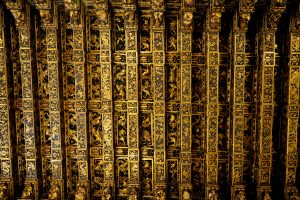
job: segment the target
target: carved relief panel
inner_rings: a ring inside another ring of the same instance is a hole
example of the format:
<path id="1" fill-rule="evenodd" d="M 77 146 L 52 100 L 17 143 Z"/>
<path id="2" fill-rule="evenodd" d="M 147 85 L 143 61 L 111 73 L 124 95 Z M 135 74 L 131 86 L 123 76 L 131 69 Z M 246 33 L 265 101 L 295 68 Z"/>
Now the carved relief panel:
<path id="1" fill-rule="evenodd" d="M 0 199 L 142 199 L 249 199 L 255 196 L 259 199 L 297 196 L 297 160 L 299 125 L 299 36 L 296 22 L 298 10 L 295 2 L 289 2 L 289 10 L 285 11 L 285 2 L 255 2 L 242 1 L 172 0 L 131 0 L 41 1 L 9 0 L 1 4 L 0 47 Z M 281 12 L 286 12 L 282 19 L 283 24 L 289 20 L 285 28 L 278 26 Z M 274 169 L 278 166 L 284 174 L 277 177 L 280 172 Z M 276 160 L 282 157 L 283 161 Z"/>

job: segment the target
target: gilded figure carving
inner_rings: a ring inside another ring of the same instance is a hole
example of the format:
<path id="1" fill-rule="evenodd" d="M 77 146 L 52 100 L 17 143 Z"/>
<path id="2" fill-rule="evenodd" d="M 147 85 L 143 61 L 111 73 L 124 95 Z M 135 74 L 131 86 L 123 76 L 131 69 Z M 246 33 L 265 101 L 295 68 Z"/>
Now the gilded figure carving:
<path id="1" fill-rule="evenodd" d="M 209 200 L 217 200 L 218 198 L 218 196 L 215 190 L 214 189 L 210 190 L 210 191 L 208 195 Z"/>
<path id="2" fill-rule="evenodd" d="M 192 24 L 193 17 L 193 13 L 191 12 L 185 12 L 183 16 L 183 24 L 185 28 L 190 28 Z"/>
<path id="3" fill-rule="evenodd" d="M 108 14 L 106 10 L 98 10 L 100 11 L 96 11 L 97 17 L 97 21 L 96 19 L 95 24 L 100 24 L 101 26 L 105 26 L 107 25 L 109 21 L 108 20 Z"/>
<path id="4" fill-rule="evenodd" d="M 146 195 L 151 195 L 152 193 L 152 164 L 151 160 L 146 160 L 142 161 L 142 167 L 143 175 L 142 173 L 143 179 L 143 194 Z"/>
<path id="5" fill-rule="evenodd" d="M 235 198 L 237 200 L 245 200 L 246 198 L 245 193 L 242 189 L 240 192 L 239 190 Z"/>
<path id="6" fill-rule="evenodd" d="M 19 27 L 20 26 L 24 25 L 26 19 L 25 18 L 25 13 L 20 10 L 11 10 L 13 16 L 16 21 L 16 23 Z"/>
<path id="7" fill-rule="evenodd" d="M 49 192 L 48 199 L 51 200 L 59 200 L 61 198 L 60 193 L 60 189 L 58 185 L 52 184 L 54 185 L 51 185 Z"/>
<path id="8" fill-rule="evenodd" d="M 140 45 L 141 51 L 150 51 L 151 46 L 150 45 L 150 16 L 146 16 L 142 18 L 141 25 L 141 30 L 140 34 L 141 38 L 141 42 Z"/>
<path id="9" fill-rule="evenodd" d="M 161 27 L 163 22 L 163 12 L 154 12 L 153 17 L 154 15 L 154 27 Z"/>
<path id="10" fill-rule="evenodd" d="M 190 192 L 185 190 L 184 192 L 183 190 L 183 198 L 181 199 L 186 200 L 191 200 L 191 196 Z"/>
<path id="11" fill-rule="evenodd" d="M 8 189 L 5 183 L 1 183 L 0 186 L 0 198 L 4 200 L 7 200 L 8 198 Z"/>
<path id="12" fill-rule="evenodd" d="M 153 4 L 155 7 L 159 7 L 163 6 L 164 1 L 162 0 L 153 0 Z"/>
<path id="13" fill-rule="evenodd" d="M 167 46 L 167 51 L 176 51 L 177 49 L 177 17 L 168 17 L 166 22 L 167 30 L 167 41 L 166 48 Z"/>
<path id="14" fill-rule="evenodd" d="M 185 6 L 189 6 L 189 7 L 193 6 L 194 2 L 193 0 L 185 0 L 184 3 Z"/>
<path id="15" fill-rule="evenodd" d="M 220 25 L 221 17 L 221 13 L 219 12 L 212 12 L 209 17 L 209 28 L 214 30 L 218 30 L 218 29 Z"/>
<path id="16" fill-rule="evenodd" d="M 148 146 L 152 145 L 152 136 L 151 121 L 152 123 L 151 114 L 149 113 L 141 113 L 141 118 L 140 127 L 141 133 L 140 131 L 141 137 L 141 145 L 144 146 Z"/>
<path id="17" fill-rule="evenodd" d="M 33 196 L 34 194 L 34 186 L 30 183 L 26 183 L 25 186 L 24 190 L 23 190 L 21 198 L 30 198 L 28 199 L 35 197 Z"/>
<path id="18" fill-rule="evenodd" d="M 112 199 L 112 195 L 111 186 L 108 185 L 104 187 L 103 194 L 101 199 L 104 200 L 111 200 Z"/>
<path id="19" fill-rule="evenodd" d="M 116 44 L 116 50 L 122 51 L 120 50 L 125 50 L 125 35 L 124 22 L 124 18 L 121 16 L 116 16 L 115 19 L 115 31 L 116 29 L 115 33 L 116 39 L 115 46 Z"/>
<path id="20" fill-rule="evenodd" d="M 123 65 L 116 65 L 115 68 L 115 91 L 114 95 L 116 99 L 125 99 L 126 97 L 126 67 Z"/>
<path id="21" fill-rule="evenodd" d="M 165 200 L 166 199 L 165 194 L 165 192 L 161 189 L 160 188 L 157 192 L 156 196 L 156 200 Z"/>
<path id="22" fill-rule="evenodd" d="M 128 160 L 126 159 L 120 159 L 122 158 L 118 159 L 118 163 L 117 167 L 118 173 L 118 197 L 123 197 L 128 195 L 129 194 L 128 187 Z"/>
<path id="23" fill-rule="evenodd" d="M 86 198 L 86 190 L 85 186 L 86 187 L 85 185 L 81 183 L 82 184 L 78 184 L 76 193 L 75 194 L 75 200 L 85 200 Z"/>
<path id="24" fill-rule="evenodd" d="M 125 13 L 124 17 L 126 21 L 126 25 L 129 27 L 133 27 L 135 24 L 135 15 L 134 11 L 129 11 L 125 12 Z"/>

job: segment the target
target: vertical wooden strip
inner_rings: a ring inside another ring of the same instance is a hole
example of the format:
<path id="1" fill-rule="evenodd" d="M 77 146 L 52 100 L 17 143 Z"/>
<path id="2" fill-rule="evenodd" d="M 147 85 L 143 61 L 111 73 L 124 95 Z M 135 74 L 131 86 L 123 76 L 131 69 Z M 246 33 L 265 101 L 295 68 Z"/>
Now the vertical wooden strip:
<path id="1" fill-rule="evenodd" d="M 116 198 L 123 198 L 129 195 L 129 163 L 128 152 L 129 144 L 128 111 L 128 88 L 127 73 L 127 69 L 126 62 L 127 64 L 126 49 L 126 42 L 125 19 L 125 11 L 116 9 L 114 13 L 114 18 L 115 42 L 111 44 L 115 44 L 114 59 L 113 67 L 114 95 L 114 111 L 115 111 L 113 116 L 114 120 L 114 138 L 115 148 L 111 151 L 116 153 L 115 162 L 115 180 L 116 192 L 113 192 L 116 194 Z M 136 43 L 135 37 L 133 34 L 133 43 Z"/>
<path id="2" fill-rule="evenodd" d="M 80 198 L 86 198 L 89 196 L 88 171 L 88 152 L 87 145 L 88 147 L 87 130 L 87 111 L 86 88 L 86 76 L 85 55 L 85 51 L 84 42 L 85 38 L 84 23 L 84 5 L 80 2 L 79 8 L 73 11 L 70 11 L 70 17 L 73 22 L 72 26 L 73 32 L 73 56 L 75 76 L 75 97 L 76 101 L 75 105 L 76 115 L 77 147 L 76 152 L 78 167 L 78 183 L 76 189 L 75 199 Z"/>
<path id="3" fill-rule="evenodd" d="M 12 150 L 13 152 L 12 146 L 13 144 L 11 139 L 13 135 L 12 136 L 11 127 L 10 115 L 9 106 L 10 108 L 9 101 L 11 100 L 9 96 L 9 89 L 10 91 L 8 80 L 9 82 L 8 57 L 6 36 L 7 34 L 5 28 L 6 28 L 4 18 L 4 8 L 0 5 L 0 137 L 0 144 L 1 148 L 0 149 L 1 153 L 0 158 L 0 186 L 2 194 L 1 193 L 0 198 L 7 199 L 13 199 L 13 176 L 12 172 L 13 168 L 13 163 L 12 161 L 13 157 Z"/>
<path id="4" fill-rule="evenodd" d="M 17 184 L 21 185 L 23 186 L 25 178 L 25 169 L 24 171 L 25 155 L 24 140 L 21 139 L 24 138 L 24 124 L 22 108 L 22 103 L 21 98 L 22 100 L 21 67 L 20 63 L 19 50 L 18 31 L 14 24 L 13 19 L 9 21 L 10 27 L 10 37 L 12 54 L 11 55 L 13 74 L 13 80 L 14 106 L 14 110 L 15 114 L 14 121 L 15 119 L 16 145 L 16 150 L 17 158 L 14 164 L 18 166 L 17 170 L 19 174 L 16 174 L 17 178 Z M 17 192 L 18 194 L 22 191 L 16 190 L 14 195 L 16 199 L 17 196 Z"/>
<path id="5" fill-rule="evenodd" d="M 65 83 L 66 91 L 65 93 L 67 101 L 65 101 L 65 116 L 67 133 L 66 140 L 68 146 L 66 150 L 67 158 L 67 167 L 68 179 L 67 181 L 68 195 L 73 198 L 87 198 L 88 194 L 88 173 L 87 130 L 87 125 L 86 114 L 87 110 L 85 78 L 86 67 L 85 66 L 85 60 L 84 41 L 85 37 L 84 32 L 84 22 L 83 18 L 84 12 L 83 3 L 73 2 L 64 2 L 64 9 L 63 13 L 65 23 L 63 23 L 64 31 L 64 58 L 63 62 L 65 63 Z"/>
<path id="6" fill-rule="evenodd" d="M 89 103 L 88 101 L 89 117 L 89 140 L 90 168 L 91 196 L 92 199 L 101 198 L 104 184 L 103 153 L 103 130 L 102 121 L 101 98 L 102 94 L 107 94 L 109 90 L 105 92 L 101 90 L 103 77 L 110 76 L 110 72 L 103 72 L 107 74 L 102 74 L 103 64 L 100 63 L 101 50 L 107 50 L 110 46 L 110 33 L 108 28 L 103 26 L 103 21 L 98 21 L 103 11 L 98 7 L 106 7 L 105 3 L 101 4 L 97 3 L 90 7 L 86 7 L 86 22 L 85 26 L 87 31 L 86 40 L 87 38 L 87 51 L 88 91 Z M 109 62 L 110 57 L 106 57 L 104 56 L 102 60 L 109 60 L 105 62 Z M 104 21 L 109 18 L 104 11 Z"/>
<path id="7" fill-rule="evenodd" d="M 61 96 L 59 88 L 60 84 L 60 77 L 59 73 L 61 72 L 59 69 L 60 65 L 59 58 L 58 39 L 59 35 L 58 28 L 58 18 L 57 3 L 52 3 L 52 9 L 40 9 L 40 14 L 42 18 L 42 26 L 46 33 L 46 45 L 47 65 L 48 69 L 47 74 L 48 81 L 47 85 L 49 98 L 48 105 L 49 112 L 51 149 L 51 171 L 52 175 L 51 180 L 51 185 L 48 192 L 48 198 L 50 199 L 55 197 L 64 198 L 64 189 L 63 164 L 62 159 L 63 161 L 62 128 L 63 124 L 62 120 L 61 103 Z M 43 5 L 36 4 L 38 8 L 43 7 Z M 48 14 L 52 11 L 53 15 Z M 43 84 L 41 88 L 45 87 Z"/>
<path id="8" fill-rule="evenodd" d="M 258 83 L 258 95 L 257 110 L 260 112 L 257 112 L 257 121 L 258 125 L 257 129 L 258 133 L 258 152 L 256 152 L 258 155 L 258 190 L 258 198 L 266 198 L 271 195 L 271 184 L 272 162 L 272 134 L 274 111 L 274 102 L 275 104 L 274 95 L 274 84 L 275 76 L 274 71 L 275 65 L 276 35 L 276 31 L 281 14 L 285 7 L 275 7 L 271 4 L 270 10 L 264 15 L 263 22 L 263 26 L 258 36 L 259 38 L 259 43 L 261 51 L 259 52 L 261 57 L 260 61 L 260 65 Z"/>
<path id="9" fill-rule="evenodd" d="M 138 28 L 138 23 L 136 9 L 136 5 L 132 4 L 133 2 L 127 0 L 124 6 L 125 37 L 126 63 L 127 86 L 126 91 L 127 91 L 128 109 L 128 139 L 128 147 L 129 187 L 129 198 L 139 198 L 138 194 L 140 189 L 140 167 L 139 160 L 140 162 L 139 139 L 139 118 L 138 114 L 139 110 L 138 103 L 138 52 L 137 40 Z"/>
<path id="10" fill-rule="evenodd" d="M 63 161 L 62 138 L 62 133 L 61 129 L 62 125 L 61 116 L 61 97 L 59 88 L 60 84 L 59 74 L 60 70 L 59 71 L 58 50 L 57 46 L 58 42 L 58 32 L 57 27 L 46 27 L 47 47 L 47 51 L 49 54 L 53 53 L 53 59 L 48 57 L 48 66 L 49 72 L 48 70 L 49 84 L 49 100 L 50 120 L 51 142 L 52 171 L 52 180 L 58 181 L 58 186 L 59 190 L 58 195 L 63 198 L 63 194 L 62 190 L 63 186 L 63 167 L 62 159 Z M 56 183 L 52 182 L 53 188 L 57 187 Z M 50 189 L 49 195 L 53 195 Z"/>
<path id="11" fill-rule="evenodd" d="M 141 195 L 140 198 L 151 198 L 155 195 L 154 190 L 154 134 L 153 130 L 154 124 L 154 116 L 153 112 L 154 108 L 153 104 L 154 94 L 154 85 L 153 70 L 152 58 L 151 61 L 148 59 L 152 57 L 153 53 L 152 54 L 153 45 L 151 40 L 152 32 L 152 27 L 151 14 L 152 14 L 150 10 L 143 10 L 138 12 L 139 16 L 139 32 L 138 42 L 140 46 L 138 58 L 139 58 L 139 94 L 139 135 L 140 161 L 141 164 L 140 169 Z M 133 46 L 134 42 L 130 42 L 131 46 Z M 148 9 L 152 6 L 150 5 Z"/>
<path id="12" fill-rule="evenodd" d="M 298 163 L 297 145 L 298 145 L 297 139 L 299 136 L 298 128 L 299 126 L 300 98 L 300 64 L 299 60 L 300 48 L 300 43 L 299 26 L 296 24 L 299 23 L 300 17 L 298 10 L 294 17 L 293 16 L 291 20 L 290 29 L 288 34 L 289 44 L 289 53 L 288 51 L 289 58 L 287 74 L 288 80 L 287 79 L 288 85 L 283 89 L 287 90 L 287 96 L 285 104 L 287 105 L 287 110 L 285 114 L 286 121 L 286 126 L 283 131 L 284 135 L 283 141 L 285 141 L 283 145 L 284 147 L 284 165 L 285 169 L 284 180 L 285 189 L 284 194 L 284 198 L 288 199 L 299 198 L 296 182 L 296 175 Z"/>
<path id="13" fill-rule="evenodd" d="M 206 19 L 206 28 L 204 34 L 206 41 L 206 72 L 207 76 L 206 85 L 206 109 L 205 113 L 206 117 L 206 177 L 206 198 L 217 198 L 218 188 L 217 184 L 218 182 L 218 121 L 219 105 L 218 91 L 219 63 L 219 33 L 221 26 L 221 12 L 217 10 L 213 10 L 207 12 Z"/>
<path id="14" fill-rule="evenodd" d="M 114 198 L 115 190 L 114 191 L 115 183 L 115 176 L 114 163 L 115 159 L 114 148 L 114 141 L 115 137 L 113 133 L 113 93 L 112 76 L 113 72 L 112 68 L 111 59 L 112 54 L 111 50 L 112 46 L 111 35 L 112 18 L 109 12 L 108 3 L 106 0 L 100 7 L 101 8 L 97 13 L 100 21 L 100 55 L 101 75 L 102 73 L 101 82 L 101 89 L 102 111 L 102 121 L 103 143 L 103 160 L 104 180 L 104 184 L 102 193 L 102 197 L 106 199 Z"/>
<path id="15" fill-rule="evenodd" d="M 47 46 L 46 31 L 41 27 L 41 23 L 37 16 L 34 17 L 35 32 L 36 42 L 35 49 L 37 53 L 36 59 L 37 63 L 38 95 L 39 123 L 40 127 L 39 126 L 40 144 L 41 148 L 40 148 L 42 168 L 41 171 L 43 182 L 42 188 L 42 192 L 43 198 L 47 198 L 48 191 L 50 187 L 51 174 L 52 170 L 51 161 L 51 141 L 50 120 L 48 94 L 49 96 L 48 81 L 48 75 L 47 52 Z"/>
<path id="16" fill-rule="evenodd" d="M 38 199 L 39 195 L 38 180 L 38 163 L 36 146 L 38 143 L 38 135 L 36 132 L 36 127 L 37 123 L 35 116 L 36 106 L 33 81 L 34 81 L 33 71 L 34 61 L 31 50 L 32 46 L 32 37 L 30 33 L 32 31 L 31 27 L 30 8 L 28 3 L 17 2 L 15 3 L 7 3 L 6 5 L 11 11 L 15 19 L 17 30 L 18 28 L 19 40 L 19 50 L 21 69 L 22 95 L 22 106 L 24 130 L 25 150 L 25 169 L 26 173 L 25 182 L 25 186 L 22 194 L 21 199 L 31 198 Z"/>
<path id="17" fill-rule="evenodd" d="M 167 185 L 167 196 L 171 198 L 179 198 L 180 196 L 180 152 L 181 145 L 180 144 L 181 139 L 180 130 L 181 119 L 180 116 L 180 100 L 181 96 L 180 89 L 181 84 L 180 67 L 181 62 L 180 59 L 180 37 L 181 37 L 179 24 L 181 16 L 177 13 L 166 13 L 165 21 L 166 31 L 166 45 L 165 61 L 166 63 L 165 68 L 166 90 L 165 88 L 166 102 L 166 126 L 166 163 Z"/>
<path id="18" fill-rule="evenodd" d="M 245 82 L 246 46 L 246 34 L 248 23 L 249 18 L 250 20 L 250 14 L 248 13 L 237 12 L 234 17 L 234 23 L 232 33 L 232 42 L 233 47 L 232 54 L 233 63 L 232 70 L 232 77 L 233 75 L 232 84 L 233 90 L 231 100 L 231 111 L 232 125 L 231 129 L 232 133 L 230 153 L 231 153 L 231 162 L 230 164 L 231 168 L 230 172 L 231 176 L 231 199 L 241 198 L 245 198 L 245 188 L 243 178 L 244 168 L 244 120 L 244 86 Z"/>
<path id="19" fill-rule="evenodd" d="M 165 112 L 165 53 L 165 39 L 164 35 L 165 27 L 165 21 L 164 17 L 165 3 L 164 1 L 152 1 L 152 14 L 153 22 L 152 36 L 153 52 L 153 61 L 154 93 L 154 157 L 154 178 L 155 176 L 154 184 L 155 198 L 160 199 L 166 198 L 166 160 L 166 134 L 165 121 L 166 117 Z"/>
<path id="20" fill-rule="evenodd" d="M 180 133 L 181 137 L 180 145 L 181 143 L 180 154 L 180 167 L 181 175 L 180 182 L 181 180 L 180 189 L 180 199 L 191 199 L 192 186 L 191 181 L 192 177 L 192 155 L 191 151 L 192 147 L 192 103 L 191 105 L 192 99 L 192 43 L 193 21 L 193 8 L 194 2 L 187 1 L 183 1 L 181 9 L 182 12 L 181 17 L 181 66 L 181 70 L 180 74 L 181 78 L 181 108 L 180 112 L 181 116 L 181 128 Z"/>

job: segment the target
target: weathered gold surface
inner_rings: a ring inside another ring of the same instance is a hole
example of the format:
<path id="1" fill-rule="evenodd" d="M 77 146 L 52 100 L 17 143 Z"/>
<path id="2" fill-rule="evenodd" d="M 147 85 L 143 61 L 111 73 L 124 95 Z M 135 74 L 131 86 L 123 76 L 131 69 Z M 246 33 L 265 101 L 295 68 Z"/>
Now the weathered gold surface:
<path id="1" fill-rule="evenodd" d="M 47 199 L 51 200 L 68 199 L 82 200 L 89 199 L 146 199 L 183 199 L 206 199 L 210 200 L 223 199 L 241 200 L 246 199 L 299 199 L 300 175 L 299 155 L 300 149 L 299 117 L 300 107 L 300 5 L 298 0 L 90 0 L 5 0 L 0 2 L 0 199 Z"/>

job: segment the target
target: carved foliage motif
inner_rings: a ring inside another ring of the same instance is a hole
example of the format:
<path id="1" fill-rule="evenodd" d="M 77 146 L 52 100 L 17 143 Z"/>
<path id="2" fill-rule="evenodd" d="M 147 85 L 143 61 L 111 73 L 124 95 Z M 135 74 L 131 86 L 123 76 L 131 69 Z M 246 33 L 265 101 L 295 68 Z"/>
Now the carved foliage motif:
<path id="1" fill-rule="evenodd" d="M 38 47 L 37 52 L 39 52 L 39 57 L 40 59 L 38 61 L 39 79 L 39 93 L 41 97 L 48 97 L 49 93 L 48 87 L 48 83 L 49 79 L 48 74 L 47 58 L 46 52 L 47 46 L 46 36 L 46 32 L 41 30 L 42 31 L 37 32 L 40 38 L 39 46 Z"/>
<path id="2" fill-rule="evenodd" d="M 168 123 L 167 130 L 168 135 L 167 140 L 167 142 L 168 146 L 173 147 L 177 147 L 179 144 L 178 138 L 179 126 L 179 119 L 178 114 L 173 114 L 170 113 L 167 118 L 167 125 Z"/>
<path id="3" fill-rule="evenodd" d="M 116 115 L 116 121 L 117 127 L 116 125 L 117 138 L 116 136 L 117 146 L 123 147 L 121 146 L 127 146 L 128 144 L 127 126 L 127 113 L 125 112 L 118 112 Z"/>
<path id="4" fill-rule="evenodd" d="M 124 16 L 125 20 L 126 23 L 125 23 L 127 27 L 133 27 L 135 24 L 135 12 L 133 10 L 129 11 L 130 10 L 126 11 Z"/>
<path id="5" fill-rule="evenodd" d="M 191 71 L 191 67 L 187 65 L 188 66 L 183 66 L 183 64 L 181 70 L 182 82 L 181 95 L 182 101 L 190 101 L 191 99 Z"/>
<path id="6" fill-rule="evenodd" d="M 92 63 L 88 66 L 90 67 L 89 71 L 91 79 L 90 88 L 91 86 L 90 92 L 92 100 L 93 99 L 97 99 L 101 98 L 101 69 L 100 64 L 96 63 Z"/>
<path id="7" fill-rule="evenodd" d="M 125 35 L 124 18 L 121 16 L 116 16 L 115 19 L 115 34 L 116 40 L 115 38 L 116 44 L 115 42 L 116 47 L 115 47 L 117 51 L 120 51 L 125 50 Z"/>
<path id="8" fill-rule="evenodd" d="M 193 18 L 193 13 L 191 12 L 185 12 L 183 15 L 183 24 L 184 28 L 189 29 L 190 29 L 192 24 Z"/>
<path id="9" fill-rule="evenodd" d="M 152 160 L 143 160 L 142 163 L 142 168 L 141 166 L 142 171 L 143 187 L 142 185 L 143 191 L 143 195 L 151 195 L 153 190 L 153 186 L 152 181 L 153 183 L 153 177 L 152 173 L 153 169 L 152 169 L 153 167 Z"/>
<path id="10" fill-rule="evenodd" d="M 253 82 L 254 78 L 253 75 L 254 71 L 251 67 L 247 67 L 246 65 L 245 70 L 245 75 L 244 92 L 244 101 L 247 102 L 252 102 L 253 98 Z"/>
<path id="11" fill-rule="evenodd" d="M 93 197 L 96 198 L 101 196 L 101 192 L 103 188 L 104 174 L 103 164 L 103 160 L 99 159 L 93 159 L 93 167 L 92 174 L 93 172 L 93 177 L 92 181 L 93 181 L 92 189 Z"/>
<path id="12" fill-rule="evenodd" d="M 138 146 L 138 139 L 139 141 L 138 132 L 138 115 L 136 114 L 131 114 L 128 116 L 129 122 L 129 128 L 128 133 L 129 131 L 129 146 L 132 148 L 137 148 Z M 132 154 L 131 156 L 133 161 L 137 161 L 136 157 L 138 157 L 138 154 L 136 150 L 132 150 Z"/>
<path id="13" fill-rule="evenodd" d="M 171 160 L 171 159 L 167 161 L 168 165 L 167 164 L 168 181 L 169 186 L 168 188 L 168 192 L 170 196 L 177 196 L 178 194 L 178 162 L 177 160 Z"/>
<path id="14" fill-rule="evenodd" d="M 66 64 L 66 90 L 67 90 L 66 94 L 68 98 L 74 98 L 75 96 L 75 69 L 74 65 L 70 63 L 71 64 L 67 63 L 69 64 Z"/>
<path id="15" fill-rule="evenodd" d="M 140 26 L 140 47 L 141 51 L 150 51 L 151 49 L 150 35 L 150 31 L 151 23 L 150 16 L 145 16 L 143 17 L 142 17 Z"/>
<path id="16" fill-rule="evenodd" d="M 163 13 L 161 12 L 155 12 L 153 13 L 154 21 L 154 27 L 157 28 L 161 27 L 163 22 Z"/>
<path id="17" fill-rule="evenodd" d="M 290 99 L 289 97 L 290 104 L 297 104 L 299 101 L 299 91 L 300 85 L 299 87 L 300 73 L 300 69 L 297 67 L 290 69 L 290 76 L 289 93 Z"/>
<path id="18" fill-rule="evenodd" d="M 140 118 L 140 135 L 141 139 L 140 145 L 143 147 L 149 147 L 153 145 L 153 140 L 152 125 L 151 127 L 152 121 L 152 117 L 150 113 L 141 113 Z"/>
<path id="19" fill-rule="evenodd" d="M 204 139 L 203 131 L 202 129 L 204 121 L 202 116 L 200 115 L 193 115 L 192 118 L 192 149 L 199 149 L 204 150 L 203 137 Z"/>
<path id="20" fill-rule="evenodd" d="M 108 16 L 108 12 L 105 10 L 98 10 L 100 11 L 96 11 L 96 13 L 97 17 L 96 22 L 95 24 L 99 24 L 101 26 L 105 26 L 107 25 L 109 21 Z"/>
<path id="21" fill-rule="evenodd" d="M 88 44 L 90 45 L 90 49 L 91 51 L 94 50 L 99 50 L 100 48 L 100 42 L 99 40 L 100 36 L 100 32 L 98 28 L 97 17 L 97 16 L 92 15 L 88 18 L 90 19 L 89 23 L 90 23 L 89 43 Z"/>
<path id="22" fill-rule="evenodd" d="M 11 55 L 13 63 L 12 68 L 13 66 L 14 86 L 14 94 L 15 98 L 22 97 L 21 76 L 21 68 L 19 56 L 19 46 L 18 33 L 14 26 L 10 26 L 11 40 L 12 41 L 11 45 L 12 51 L 12 55 Z"/>
<path id="23" fill-rule="evenodd" d="M 164 123 L 164 117 L 160 116 L 156 116 L 155 119 L 155 141 L 156 145 L 155 143 L 156 148 L 161 149 L 165 148 L 164 147 L 165 136 L 164 133 L 164 126 L 163 121 Z"/>
<path id="24" fill-rule="evenodd" d="M 197 102 L 203 102 L 205 97 L 204 95 L 205 87 L 204 75 L 205 75 L 203 67 L 192 67 L 192 82 L 195 84 L 192 84 L 192 101 Z"/>
<path id="25" fill-rule="evenodd" d="M 103 144 L 102 126 L 102 116 L 99 112 L 95 111 L 90 113 L 90 125 L 91 129 L 90 130 L 90 134 L 91 144 L 94 146 L 102 146 Z"/>
<path id="26" fill-rule="evenodd" d="M 193 193 L 197 195 L 203 195 L 204 189 L 204 168 L 203 161 L 199 159 L 193 159 L 192 166 L 192 181 L 191 181 L 193 185 Z"/>
<path id="27" fill-rule="evenodd" d="M 68 192 L 70 196 L 73 194 L 76 189 L 76 185 L 78 178 L 78 163 L 76 158 L 70 158 L 70 160 L 68 160 L 67 165 L 68 166 L 70 170 L 69 170 L 68 174 L 70 178 L 68 179 L 67 186 Z"/>
<path id="28" fill-rule="evenodd" d="M 126 97 L 126 66 L 124 65 L 116 64 L 114 67 L 114 83 L 115 91 L 114 95 L 115 99 L 125 99 Z"/>
<path id="29" fill-rule="evenodd" d="M 76 126 L 77 128 L 76 117 L 76 113 L 74 112 L 69 112 L 67 113 L 68 115 L 67 122 L 68 126 L 67 139 L 67 144 L 75 146 L 75 144 L 76 146 L 78 141 L 77 134 L 77 130 Z"/>
<path id="30" fill-rule="evenodd" d="M 167 37 L 166 45 L 167 51 L 177 51 L 178 35 L 177 30 L 178 32 L 177 23 L 177 17 L 175 16 L 171 16 L 166 19 Z"/>
<path id="31" fill-rule="evenodd" d="M 191 125 L 190 127 L 191 121 L 191 117 L 189 116 L 182 116 L 181 119 L 181 150 L 184 151 L 190 151 L 191 147 Z"/>
<path id="32" fill-rule="evenodd" d="M 128 160 L 125 158 L 119 158 L 117 161 L 117 171 L 118 189 L 118 194 L 117 194 L 119 198 L 123 197 L 128 195 Z"/>
<path id="33" fill-rule="evenodd" d="M 209 18 L 208 24 L 208 28 L 214 30 L 218 30 L 220 25 L 221 17 L 221 13 L 219 12 L 213 12 L 209 13 L 209 15 L 208 20 Z"/>
<path id="34" fill-rule="evenodd" d="M 50 149 L 51 147 L 51 139 L 50 120 L 49 111 L 43 111 L 41 112 L 40 113 L 40 120 L 41 134 L 41 138 L 42 148 L 43 146 L 42 153 L 46 156 L 43 156 L 42 161 L 43 165 L 43 169 L 44 183 L 43 187 L 48 189 L 49 187 L 50 189 L 50 181 L 52 174 L 51 166 L 52 168 L 51 161 Z M 46 192 L 45 195 L 47 194 Z"/>
<path id="35" fill-rule="evenodd" d="M 152 66 L 150 65 L 142 65 L 140 66 L 141 72 L 141 99 L 146 100 L 151 100 L 153 95 L 153 91 L 152 86 L 153 85 L 152 78 Z"/>
<path id="36" fill-rule="evenodd" d="M 178 77 L 179 70 L 179 66 L 177 65 L 167 65 L 166 70 L 167 68 L 167 99 L 170 100 L 177 100 L 178 96 L 178 92 L 179 88 L 178 89 L 179 84 Z"/>

